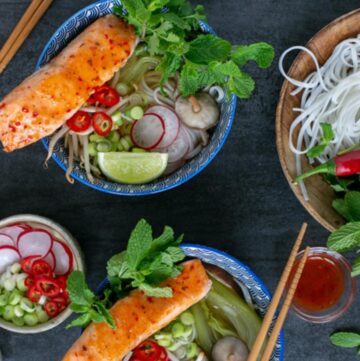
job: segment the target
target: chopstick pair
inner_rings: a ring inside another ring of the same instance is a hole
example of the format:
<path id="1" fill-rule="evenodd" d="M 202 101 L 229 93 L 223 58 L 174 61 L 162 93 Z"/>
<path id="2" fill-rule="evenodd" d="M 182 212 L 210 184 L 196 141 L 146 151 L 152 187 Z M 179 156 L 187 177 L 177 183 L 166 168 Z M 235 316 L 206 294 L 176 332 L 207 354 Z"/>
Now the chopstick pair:
<path id="1" fill-rule="evenodd" d="M 264 342 L 266 338 L 282 296 L 287 284 L 294 264 L 307 228 L 307 224 L 303 223 L 284 270 L 273 297 L 268 310 L 266 314 L 259 332 L 251 351 L 247 361 L 257 361 L 262 351 Z M 283 304 L 261 358 L 261 361 L 268 361 L 270 358 L 290 307 L 298 284 L 308 256 L 310 248 L 307 247 L 300 261 Z"/>
<path id="2" fill-rule="evenodd" d="M 23 16 L 19 22 L 0 51 L 0 74 L 2 73 L 26 39 L 53 1 L 54 0 L 32 0 L 31 3 L 25 12 Z"/>

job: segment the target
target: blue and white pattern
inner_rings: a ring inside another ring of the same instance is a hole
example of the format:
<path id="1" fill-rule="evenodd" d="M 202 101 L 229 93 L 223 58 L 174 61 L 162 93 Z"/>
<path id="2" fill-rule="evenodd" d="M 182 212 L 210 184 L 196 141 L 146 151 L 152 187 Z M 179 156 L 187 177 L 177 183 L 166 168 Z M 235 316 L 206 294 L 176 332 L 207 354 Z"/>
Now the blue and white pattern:
<path id="1" fill-rule="evenodd" d="M 271 295 L 261 280 L 248 267 L 235 258 L 223 252 L 210 247 L 198 245 L 187 244 L 183 244 L 182 248 L 188 257 L 197 258 L 206 263 L 214 265 L 226 271 L 233 277 L 246 286 L 261 315 L 264 316 L 270 303 Z M 270 361 L 283 361 L 284 357 L 284 336 L 282 331 L 277 341 L 277 343 L 271 358 Z M 101 294 L 109 284 L 107 277 L 100 284 L 96 291 L 97 294 Z"/>
<path id="2" fill-rule="evenodd" d="M 89 181 L 84 170 L 76 163 L 71 177 L 86 185 L 100 191 L 118 195 L 136 196 L 154 194 L 177 187 L 192 178 L 205 168 L 215 157 L 224 144 L 230 132 L 235 115 L 236 105 L 236 97 L 232 96 L 230 101 L 223 103 L 221 109 L 221 115 L 219 123 L 212 135 L 209 143 L 197 156 L 171 175 L 161 178 L 151 183 L 143 185 L 127 185 L 115 183 L 96 178 L 94 184 Z M 55 33 L 45 47 L 37 63 L 37 69 L 47 63 L 56 55 L 78 34 L 91 23 L 100 17 L 112 12 L 112 8 L 115 4 L 119 4 L 121 0 L 103 0 L 95 3 L 85 8 L 74 15 L 61 26 Z M 68 154 L 61 140 L 54 150 L 53 158 L 62 169 L 66 171 L 68 164 Z M 215 33 L 207 23 L 200 23 L 204 32 Z M 48 145 L 49 139 L 43 139 L 43 143 L 48 150 Z"/>

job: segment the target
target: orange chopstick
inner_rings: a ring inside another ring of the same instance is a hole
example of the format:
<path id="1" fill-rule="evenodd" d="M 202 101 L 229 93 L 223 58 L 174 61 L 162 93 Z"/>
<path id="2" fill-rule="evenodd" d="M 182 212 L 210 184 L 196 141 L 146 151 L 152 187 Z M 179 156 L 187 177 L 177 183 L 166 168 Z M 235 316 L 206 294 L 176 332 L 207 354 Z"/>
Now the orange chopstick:
<path id="1" fill-rule="evenodd" d="M 0 52 L 0 74 L 2 73 L 26 39 L 51 4 L 53 0 L 33 0 L 30 5 L 25 12 L 23 16 L 13 31 L 4 45 Z"/>

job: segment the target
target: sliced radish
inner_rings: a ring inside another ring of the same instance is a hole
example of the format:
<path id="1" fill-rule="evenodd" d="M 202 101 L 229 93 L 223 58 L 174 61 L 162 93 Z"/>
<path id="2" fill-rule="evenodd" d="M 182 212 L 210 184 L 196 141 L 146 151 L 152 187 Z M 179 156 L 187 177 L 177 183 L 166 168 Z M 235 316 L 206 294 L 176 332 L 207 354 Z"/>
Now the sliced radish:
<path id="1" fill-rule="evenodd" d="M 133 126 L 131 132 L 131 137 L 133 142 L 137 147 L 149 150 L 157 147 L 164 137 L 165 133 L 165 129 L 164 120 L 159 116 L 157 114 L 147 113 L 144 117 L 136 121 Z"/>
<path id="2" fill-rule="evenodd" d="M 21 256 L 24 257 L 35 255 L 40 255 L 42 258 L 47 256 L 51 249 L 53 245 L 53 240 L 51 234 L 45 230 L 37 229 L 32 230 L 27 230 L 20 234 L 17 243 L 18 250 Z"/>
<path id="3" fill-rule="evenodd" d="M 26 230 L 30 229 L 31 228 L 26 228 L 25 225 L 15 224 L 14 225 L 8 226 L 0 229 L 0 233 L 3 234 L 8 235 L 13 241 L 13 245 L 16 245 L 17 240 L 19 235 L 22 233 Z"/>
<path id="4" fill-rule="evenodd" d="M 58 240 L 54 240 L 52 251 L 55 257 L 55 268 L 54 273 L 59 276 L 64 275 L 68 273 L 72 270 L 73 264 L 73 255 L 70 249 L 65 243 Z"/>
<path id="5" fill-rule="evenodd" d="M 188 160 L 192 159 L 200 153 L 203 148 L 202 144 L 199 144 L 199 145 L 186 155 L 185 159 Z"/>
<path id="6" fill-rule="evenodd" d="M 186 163 L 185 160 L 181 159 L 180 160 L 176 162 L 168 163 L 166 170 L 165 169 L 164 175 L 168 175 L 174 172 L 180 168 Z"/>
<path id="7" fill-rule="evenodd" d="M 6 234 L 0 233 L 0 246 L 15 246 L 15 242 L 13 240 L 10 236 Z"/>
<path id="8" fill-rule="evenodd" d="M 42 259 L 47 262 L 49 264 L 53 271 L 55 270 L 56 266 L 56 261 L 55 256 L 53 252 L 54 251 L 50 251 L 47 256 Z"/>
<path id="9" fill-rule="evenodd" d="M 147 111 L 145 115 L 150 114 L 155 114 L 159 116 L 163 119 L 165 128 L 165 134 L 162 140 L 157 146 L 157 148 L 166 148 L 170 146 L 176 139 L 180 129 L 180 121 L 175 111 L 167 107 L 159 105 L 150 107 Z"/>
<path id="10" fill-rule="evenodd" d="M 16 248 L 12 246 L 1 246 L 0 249 L 0 273 L 1 273 L 5 272 L 7 267 L 19 261 L 21 257 Z"/>
<path id="11" fill-rule="evenodd" d="M 168 153 L 168 160 L 171 164 L 172 163 L 176 162 L 182 159 L 188 154 L 190 146 L 189 144 L 188 137 L 184 130 L 182 126 L 181 125 L 179 133 L 176 139 L 172 144 L 172 145 L 165 150 L 164 151 Z"/>

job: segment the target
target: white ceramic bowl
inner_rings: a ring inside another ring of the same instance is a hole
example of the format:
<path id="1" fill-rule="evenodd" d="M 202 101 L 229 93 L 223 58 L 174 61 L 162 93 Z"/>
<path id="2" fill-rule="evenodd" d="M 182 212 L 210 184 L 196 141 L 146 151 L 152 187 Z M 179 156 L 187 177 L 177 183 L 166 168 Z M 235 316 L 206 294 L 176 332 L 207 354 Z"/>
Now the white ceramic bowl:
<path id="1" fill-rule="evenodd" d="M 66 243 L 72 252 L 74 257 L 73 270 L 85 271 L 84 259 L 81 250 L 77 242 L 71 234 L 63 227 L 50 219 L 36 215 L 26 214 L 8 217 L 0 221 L 0 228 L 16 223 L 23 223 L 31 225 L 33 227 L 38 227 L 47 230 L 57 238 Z M 54 318 L 50 319 L 48 322 L 31 327 L 29 326 L 17 326 L 14 324 L 6 321 L 0 317 L 0 327 L 12 332 L 24 334 L 33 334 L 47 331 L 57 326 L 65 321 L 72 313 L 72 312 L 68 306 L 67 308 Z"/>

